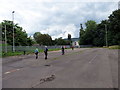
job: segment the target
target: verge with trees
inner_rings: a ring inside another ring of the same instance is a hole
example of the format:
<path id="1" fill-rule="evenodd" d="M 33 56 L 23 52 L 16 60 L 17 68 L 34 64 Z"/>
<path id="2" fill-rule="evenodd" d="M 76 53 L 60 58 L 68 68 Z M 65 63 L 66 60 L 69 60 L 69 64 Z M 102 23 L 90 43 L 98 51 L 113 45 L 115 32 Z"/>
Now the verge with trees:
<path id="1" fill-rule="evenodd" d="M 106 37 L 107 39 L 108 46 L 115 45 L 120 45 L 120 9 L 118 10 L 113 11 L 113 12 L 108 18 L 108 20 L 102 20 L 101 23 L 97 24 L 95 21 L 91 20 L 90 20 L 85 23 L 86 27 L 85 29 L 81 28 L 83 29 L 80 29 L 80 45 L 86 45 L 101 46 L 105 46 L 106 44 Z M 106 24 L 106 28 L 105 26 Z"/>

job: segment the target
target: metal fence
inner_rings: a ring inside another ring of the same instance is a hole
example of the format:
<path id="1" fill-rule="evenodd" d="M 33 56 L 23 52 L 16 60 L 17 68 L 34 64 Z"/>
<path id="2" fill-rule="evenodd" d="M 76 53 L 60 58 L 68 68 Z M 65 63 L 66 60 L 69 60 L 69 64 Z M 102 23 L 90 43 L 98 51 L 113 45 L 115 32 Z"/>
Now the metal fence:
<path id="1" fill-rule="evenodd" d="M 17 52 L 24 51 L 33 51 L 33 53 L 36 48 L 40 49 L 38 50 L 42 50 L 46 47 L 44 46 L 15 46 L 15 51 L 19 51 Z M 7 46 L 7 48 L 4 46 L 0 46 L 0 49 L 2 49 L 2 52 L 6 52 L 7 49 L 7 52 L 12 52 L 13 51 L 12 47 L 13 48 L 12 46 Z M 47 46 L 48 49 L 57 49 L 58 47 L 58 49 L 62 47 L 60 46 Z M 64 45 L 63 45 L 64 46 L 67 48 L 70 48 L 69 44 L 68 46 Z"/>
<path id="2" fill-rule="evenodd" d="M 80 45 L 80 48 L 86 48 L 93 47 L 93 45 Z"/>

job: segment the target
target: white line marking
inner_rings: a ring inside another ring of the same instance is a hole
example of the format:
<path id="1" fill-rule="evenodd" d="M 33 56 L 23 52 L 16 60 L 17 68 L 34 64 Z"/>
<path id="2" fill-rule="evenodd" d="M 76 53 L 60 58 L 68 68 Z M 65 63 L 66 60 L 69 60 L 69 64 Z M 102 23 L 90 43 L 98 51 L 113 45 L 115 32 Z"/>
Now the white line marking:
<path id="1" fill-rule="evenodd" d="M 97 57 L 97 53 L 89 62 L 90 63 Z"/>
<path id="2" fill-rule="evenodd" d="M 11 70 L 4 73 L 5 74 L 7 74 L 18 71 L 21 69 L 14 69 L 16 70 Z"/>
<path id="3" fill-rule="evenodd" d="M 9 74 L 11 72 L 6 72 L 3 74 Z"/>

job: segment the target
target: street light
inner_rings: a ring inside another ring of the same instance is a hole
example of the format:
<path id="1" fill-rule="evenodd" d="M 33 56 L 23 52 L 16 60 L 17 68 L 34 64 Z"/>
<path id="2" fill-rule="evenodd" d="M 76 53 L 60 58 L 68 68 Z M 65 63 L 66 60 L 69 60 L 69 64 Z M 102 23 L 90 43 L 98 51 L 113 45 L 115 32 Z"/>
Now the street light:
<path id="1" fill-rule="evenodd" d="M 107 25 L 105 23 L 105 27 L 106 35 L 106 47 L 108 47 L 108 43 L 107 36 Z"/>
<path id="2" fill-rule="evenodd" d="M 7 42 L 6 31 L 6 23 L 5 25 L 5 51 L 7 54 Z"/>
<path id="3" fill-rule="evenodd" d="M 13 26 L 13 52 L 15 52 L 15 48 L 14 37 L 14 15 L 15 11 L 12 12 L 12 16 Z"/>

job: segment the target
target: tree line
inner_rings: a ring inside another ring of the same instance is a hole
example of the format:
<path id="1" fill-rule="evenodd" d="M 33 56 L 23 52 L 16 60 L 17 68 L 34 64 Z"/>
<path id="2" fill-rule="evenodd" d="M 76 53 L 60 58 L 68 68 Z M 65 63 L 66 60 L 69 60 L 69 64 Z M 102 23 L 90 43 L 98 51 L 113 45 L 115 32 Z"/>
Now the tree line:
<path id="1" fill-rule="evenodd" d="M 91 20 L 87 21 L 85 24 L 86 28 L 83 28 L 81 24 L 80 35 L 80 42 L 79 40 L 80 45 L 86 45 L 101 46 L 105 46 L 106 44 L 106 38 L 107 36 L 107 41 L 109 46 L 112 45 L 120 45 L 120 9 L 118 10 L 113 11 L 113 13 L 109 16 L 107 20 L 102 20 L 98 25 L 95 21 Z M 71 36 L 69 33 L 67 40 L 62 39 L 62 37 L 58 38 L 57 38 L 54 40 L 52 40 L 51 36 L 48 34 L 42 34 L 39 32 L 35 32 L 33 36 L 34 38 L 29 37 L 25 30 L 17 24 L 14 24 L 14 28 L 15 46 L 31 46 L 36 43 L 40 45 L 71 45 L 72 41 L 71 40 Z M 0 40 L 4 42 L 5 40 L 5 28 L 6 30 L 7 44 L 12 45 L 13 43 L 13 22 L 8 20 L 2 20 L 4 21 L 0 23 L 0 25 L 2 29 L 2 38 L 0 38 Z M 107 30 L 107 35 L 106 33 Z"/>
<path id="2" fill-rule="evenodd" d="M 115 45 L 120 45 L 120 9 L 118 10 L 113 11 L 113 13 L 109 16 L 107 20 L 102 20 L 98 25 L 95 21 L 91 20 L 87 21 L 85 24 L 86 28 L 84 30 L 82 26 L 81 25 L 80 34 L 80 45 L 87 45 L 100 46 L 104 46 L 106 45 L 106 41 L 107 39 L 108 46 Z"/>
<path id="3" fill-rule="evenodd" d="M 70 45 L 70 39 L 69 41 L 70 35 L 69 33 L 68 35 L 68 40 L 65 40 L 61 38 L 63 37 L 57 38 L 54 40 L 52 40 L 51 36 L 48 34 L 42 34 L 39 32 L 35 32 L 33 36 L 36 43 L 38 43 L 40 45 L 49 45 L 47 46 L 56 45 Z"/>
<path id="4" fill-rule="evenodd" d="M 13 45 L 13 27 L 14 27 L 14 38 L 15 46 L 29 46 L 33 45 L 34 42 L 31 38 L 30 36 L 29 38 L 25 30 L 22 30 L 24 29 L 17 24 L 14 24 L 15 25 L 13 26 L 13 22 L 8 20 L 2 20 L 4 21 L 0 23 L 1 29 L 2 27 L 2 33 L 1 31 L 2 35 L 2 38 L 0 38 L 1 39 L 3 40 L 0 40 L 4 42 L 5 40 L 5 34 L 6 34 L 7 42 L 8 45 Z M 6 33 L 5 32 L 6 29 Z"/>
<path id="5" fill-rule="evenodd" d="M 5 35 L 6 35 L 7 41 L 6 41 L 8 45 L 11 45 L 12 47 L 13 43 L 13 28 L 14 26 L 14 38 L 15 46 L 32 46 L 34 44 L 45 45 L 49 46 L 54 45 L 70 45 L 70 40 L 65 40 L 61 38 L 63 37 L 57 38 L 54 40 L 52 40 L 52 37 L 48 34 L 42 34 L 39 32 L 35 32 L 33 36 L 35 38 L 31 38 L 31 36 L 28 36 L 28 35 L 24 29 L 17 24 L 15 24 L 13 25 L 13 22 L 8 20 L 2 20 L 4 21 L 0 23 L 0 26 L 2 30 L 1 29 L 2 33 L 1 31 L 2 35 L 2 37 L 0 37 L 0 41 L 6 42 L 5 41 Z M 69 38 L 71 38 L 70 34 L 69 36 L 68 34 Z M 5 32 L 6 30 L 6 33 Z"/>

